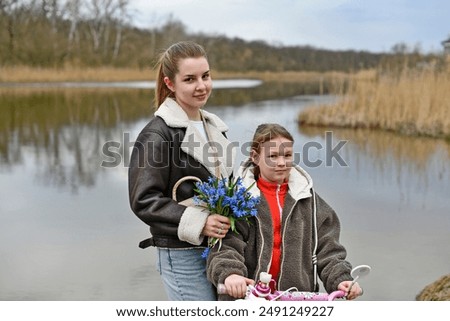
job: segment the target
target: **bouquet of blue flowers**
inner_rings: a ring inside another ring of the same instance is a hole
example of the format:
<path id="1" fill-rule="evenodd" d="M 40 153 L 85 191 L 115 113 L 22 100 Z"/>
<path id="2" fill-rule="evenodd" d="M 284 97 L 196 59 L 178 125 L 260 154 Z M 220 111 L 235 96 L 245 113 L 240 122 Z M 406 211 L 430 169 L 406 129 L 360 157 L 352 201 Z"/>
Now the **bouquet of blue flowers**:
<path id="1" fill-rule="evenodd" d="M 194 203 L 198 205 L 204 206 L 212 213 L 223 215 L 229 218 L 232 232 L 238 233 L 235 226 L 235 221 L 242 220 L 249 222 L 249 218 L 257 215 L 256 205 L 260 202 L 260 198 L 253 196 L 249 191 L 252 186 L 246 188 L 243 184 L 241 178 L 233 179 L 211 177 L 205 182 L 197 182 L 195 192 L 198 194 L 194 196 Z M 208 242 L 208 246 L 202 254 L 203 259 L 207 257 L 211 248 L 215 246 L 219 241 L 219 248 L 220 250 L 221 240 L 213 237 L 209 237 Z"/>

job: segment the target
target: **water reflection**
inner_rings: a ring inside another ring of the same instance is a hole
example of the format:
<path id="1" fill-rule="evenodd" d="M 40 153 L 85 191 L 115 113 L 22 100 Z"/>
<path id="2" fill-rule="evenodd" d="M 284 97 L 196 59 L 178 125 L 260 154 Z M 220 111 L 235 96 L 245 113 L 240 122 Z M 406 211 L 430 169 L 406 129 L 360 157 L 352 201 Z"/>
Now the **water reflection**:
<path id="1" fill-rule="evenodd" d="M 118 134 L 123 132 L 135 119 L 150 115 L 150 111 L 147 92 L 140 90 L 135 92 L 131 95 L 125 91 L 75 91 L 28 91 L 11 94 L 7 92 L 0 92 L 1 103 L 0 108 L 2 116 L 0 120 L 0 151 L 1 169 L 11 169 L 27 162 L 32 164 L 36 169 L 37 178 L 43 183 L 53 185 L 57 187 L 67 187 L 74 191 L 80 186 L 92 186 L 102 169 L 98 167 L 101 161 L 101 146 L 107 141 L 116 138 Z"/>
<path id="2" fill-rule="evenodd" d="M 449 161 L 450 157 L 450 144 L 444 140 L 440 140 L 424 137 L 411 137 L 400 135 L 390 132 L 362 129 L 356 130 L 334 128 L 326 130 L 332 130 L 335 139 L 349 142 L 348 148 L 343 149 L 345 160 L 356 167 L 355 175 L 359 175 L 363 172 L 377 175 L 373 179 L 382 183 L 384 179 L 386 184 L 395 184 L 406 196 L 408 189 L 414 188 L 418 191 L 426 194 L 430 184 L 441 186 L 444 190 L 448 190 L 450 183 Z M 324 128 L 308 127 L 299 127 L 299 132 L 303 135 L 313 138 L 323 134 Z"/>

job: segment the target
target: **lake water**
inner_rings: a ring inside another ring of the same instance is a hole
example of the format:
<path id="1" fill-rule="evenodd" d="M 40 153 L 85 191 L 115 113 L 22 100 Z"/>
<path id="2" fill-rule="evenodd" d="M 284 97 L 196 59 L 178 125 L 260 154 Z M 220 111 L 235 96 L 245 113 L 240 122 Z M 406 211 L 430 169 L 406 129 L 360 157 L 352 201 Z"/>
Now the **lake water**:
<path id="1" fill-rule="evenodd" d="M 142 86 L 89 87 L 47 88 L 0 88 L 0 300 L 166 300 L 158 274 L 155 270 L 154 249 L 140 250 L 136 244 L 148 236 L 148 229 L 129 209 L 127 189 L 127 163 L 132 142 L 151 116 L 152 93 L 147 83 Z M 450 161 L 450 145 L 442 140 L 403 137 L 391 133 L 315 128 L 299 128 L 295 120 L 303 108 L 332 101 L 335 97 L 304 95 L 308 91 L 296 84 L 239 85 L 241 90 L 229 84 L 217 87 L 206 109 L 220 116 L 230 127 L 229 138 L 241 146 L 250 139 L 257 125 L 264 122 L 279 122 L 294 134 L 298 162 L 312 175 L 317 192 L 337 211 L 342 223 L 342 243 L 347 247 L 349 259 L 353 265 L 368 264 L 373 268 L 371 274 L 360 282 L 366 292 L 362 300 L 413 300 L 424 287 L 450 271 Z M 117 167 L 101 167 L 102 162 L 110 161 L 102 152 L 103 144 L 112 141 L 120 142 L 122 162 Z M 243 147 L 238 156 L 237 163 L 243 160 L 246 151 Z M 334 147 L 336 157 L 327 159 Z M 340 141 L 347 142 L 338 150 Z"/>

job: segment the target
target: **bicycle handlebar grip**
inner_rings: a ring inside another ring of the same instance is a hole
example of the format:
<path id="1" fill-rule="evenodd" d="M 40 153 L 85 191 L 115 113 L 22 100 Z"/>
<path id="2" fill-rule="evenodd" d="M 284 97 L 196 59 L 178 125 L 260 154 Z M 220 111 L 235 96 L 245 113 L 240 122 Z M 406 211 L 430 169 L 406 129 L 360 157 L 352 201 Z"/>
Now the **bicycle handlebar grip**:
<path id="1" fill-rule="evenodd" d="M 346 296 L 346 293 L 344 291 L 340 290 L 332 292 L 328 296 L 328 301 L 332 301 L 337 298 L 342 298 Z"/>

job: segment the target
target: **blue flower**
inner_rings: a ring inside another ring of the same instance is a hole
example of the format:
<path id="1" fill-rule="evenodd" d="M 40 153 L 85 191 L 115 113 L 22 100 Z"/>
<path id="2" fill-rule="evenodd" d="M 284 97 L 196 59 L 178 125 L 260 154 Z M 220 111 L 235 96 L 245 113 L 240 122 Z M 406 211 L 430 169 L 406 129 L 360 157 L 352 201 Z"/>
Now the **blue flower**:
<path id="1" fill-rule="evenodd" d="M 205 259 L 207 258 L 209 253 L 211 249 L 210 247 L 206 247 L 202 253 L 201 257 Z"/>
<path id="2" fill-rule="evenodd" d="M 237 176 L 236 180 L 223 178 L 221 179 L 211 176 L 206 182 L 197 182 L 195 192 L 198 194 L 194 196 L 194 202 L 198 205 L 202 204 L 212 213 L 219 214 L 228 217 L 231 222 L 231 227 L 232 231 L 237 233 L 235 226 L 235 221 L 242 220 L 249 222 L 249 218 L 257 215 L 256 205 L 260 202 L 260 197 L 255 197 L 249 192 L 250 186 L 248 189 L 244 186 L 241 178 Z M 208 256 L 210 249 L 218 243 L 220 244 L 221 240 L 209 237 L 208 242 L 208 246 L 201 256 L 205 258 Z"/>

